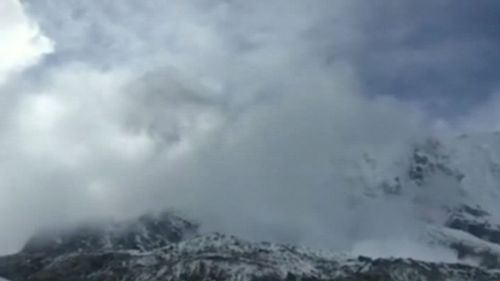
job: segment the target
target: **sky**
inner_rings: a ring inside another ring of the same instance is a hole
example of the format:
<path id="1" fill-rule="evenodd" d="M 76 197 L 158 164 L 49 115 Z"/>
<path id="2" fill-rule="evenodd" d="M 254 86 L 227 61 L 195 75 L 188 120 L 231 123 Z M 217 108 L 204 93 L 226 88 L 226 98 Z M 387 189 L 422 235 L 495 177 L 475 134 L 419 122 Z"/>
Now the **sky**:
<path id="1" fill-rule="evenodd" d="M 344 250 L 368 246 L 356 243 L 398 234 L 401 224 L 408 225 L 401 242 L 419 225 L 407 223 L 414 210 L 397 202 L 383 202 L 384 209 L 360 199 L 365 178 L 360 179 L 359 159 L 368 154 L 380 163 L 375 174 L 366 176 L 373 183 L 402 169 L 393 160 L 405 157 L 410 142 L 428 135 L 499 130 L 500 97 L 497 84 L 500 67 L 498 16 L 500 5 L 498 1 L 424 1 L 272 0 L 267 1 L 219 0 L 146 0 L 142 1 L 94 0 L 0 0 L 0 147 L 0 228 L 0 252 L 15 252 L 37 228 L 95 218 L 132 216 L 150 210 L 170 208 L 201 221 L 207 229 L 233 233 L 252 239 L 295 243 Z"/>
<path id="2" fill-rule="evenodd" d="M 452 117 L 461 116 L 498 93 L 499 63 L 500 55 L 496 48 L 500 41 L 499 19 L 500 3 L 496 1 L 451 1 L 447 0 L 437 1 L 428 0 L 418 1 L 404 0 L 406 1 L 377 1 L 363 4 L 364 43 L 354 57 L 360 73 L 361 79 L 372 94 L 389 94 L 402 98 L 422 102 L 430 112 L 439 116 Z"/>

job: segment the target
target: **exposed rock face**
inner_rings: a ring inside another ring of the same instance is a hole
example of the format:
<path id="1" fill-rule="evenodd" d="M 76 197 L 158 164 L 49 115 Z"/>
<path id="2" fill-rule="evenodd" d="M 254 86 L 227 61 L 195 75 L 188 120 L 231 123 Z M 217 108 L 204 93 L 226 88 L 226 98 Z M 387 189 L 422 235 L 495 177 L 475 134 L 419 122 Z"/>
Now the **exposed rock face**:
<path id="1" fill-rule="evenodd" d="M 428 180 L 437 174 L 440 174 L 459 182 L 466 176 L 458 170 L 451 167 L 450 162 L 450 156 L 446 154 L 445 148 L 438 140 L 432 139 L 428 139 L 422 144 L 416 146 L 413 151 L 408 169 L 408 178 L 418 186 L 424 186 Z"/>
<path id="2" fill-rule="evenodd" d="M 147 281 L 166 280 L 178 281 L 195 280 L 245 280 L 266 281 L 299 280 L 320 281 L 327 280 L 350 281 L 408 281 L 412 280 L 433 281 L 442 280 L 459 281 L 463 280 L 490 281 L 500 281 L 500 273 L 481 268 L 457 264 L 431 263 L 406 259 L 373 259 L 365 257 L 352 257 L 322 253 L 296 247 L 266 243 L 252 243 L 230 236 L 219 234 L 193 235 L 196 228 L 193 224 L 174 216 L 164 214 L 160 216 L 145 216 L 139 219 L 135 223 L 113 224 L 111 232 L 109 225 L 88 226 L 48 238 L 45 234 L 31 240 L 19 254 L 0 258 L 0 275 L 12 281 L 83 281 L 96 280 Z"/>
<path id="3" fill-rule="evenodd" d="M 475 208 L 465 205 L 459 209 L 451 215 L 446 224 L 449 227 L 455 229 L 464 231 L 480 239 L 493 243 L 500 244 L 500 226 L 491 224 L 488 219 L 490 216 L 489 212 L 484 211 L 479 207 L 475 207 Z"/>

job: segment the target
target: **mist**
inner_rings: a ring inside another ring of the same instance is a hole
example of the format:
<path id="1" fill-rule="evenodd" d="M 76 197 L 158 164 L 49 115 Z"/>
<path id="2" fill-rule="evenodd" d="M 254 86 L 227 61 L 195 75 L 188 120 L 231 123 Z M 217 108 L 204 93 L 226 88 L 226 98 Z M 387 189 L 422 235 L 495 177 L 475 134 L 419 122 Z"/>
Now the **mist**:
<path id="1" fill-rule="evenodd" d="M 371 242 L 394 237 L 413 250 L 418 246 L 404 242 L 418 236 L 418 212 L 411 203 L 388 199 L 367 200 L 363 195 L 366 187 L 377 184 L 404 169 L 396 161 L 408 156 L 410 143 L 437 132 L 453 131 L 453 123 L 428 113 L 422 102 L 386 94 L 371 95 L 353 58 L 364 38 L 359 2 L 355 1 L 312 0 L 228 1 L 216 0 L 170 1 L 114 1 L 39 0 L 8 3 L 5 7 L 19 15 L 11 21 L 27 33 L 13 31 L 18 38 L 5 41 L 30 50 L 7 61 L 0 57 L 0 143 L 2 147 L 0 171 L 0 253 L 17 251 L 26 239 L 39 228 L 101 218 L 128 218 L 148 211 L 164 209 L 174 210 L 200 222 L 204 230 L 226 232 L 254 240 L 265 240 L 362 253 L 384 252 Z M 367 174 L 361 160 L 367 155 L 377 160 L 377 166 Z M 473 113 L 459 124 L 474 124 L 477 113 Z"/>

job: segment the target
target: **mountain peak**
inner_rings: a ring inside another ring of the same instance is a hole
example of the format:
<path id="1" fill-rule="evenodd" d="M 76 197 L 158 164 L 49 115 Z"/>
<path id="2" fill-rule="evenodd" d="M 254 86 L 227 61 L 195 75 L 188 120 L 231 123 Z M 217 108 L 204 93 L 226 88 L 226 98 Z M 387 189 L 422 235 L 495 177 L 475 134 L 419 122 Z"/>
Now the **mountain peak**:
<path id="1" fill-rule="evenodd" d="M 134 250 L 145 251 L 154 249 L 168 245 L 168 244 L 178 242 L 197 233 L 198 226 L 197 225 L 171 213 L 165 212 L 160 213 L 144 215 L 136 219 L 109 223 L 102 222 L 81 224 L 75 228 L 52 230 L 45 230 L 40 232 L 31 238 L 26 244 L 21 252 L 27 254 L 43 253 L 48 254 L 59 254 L 75 252 L 110 251 L 117 251 Z"/>

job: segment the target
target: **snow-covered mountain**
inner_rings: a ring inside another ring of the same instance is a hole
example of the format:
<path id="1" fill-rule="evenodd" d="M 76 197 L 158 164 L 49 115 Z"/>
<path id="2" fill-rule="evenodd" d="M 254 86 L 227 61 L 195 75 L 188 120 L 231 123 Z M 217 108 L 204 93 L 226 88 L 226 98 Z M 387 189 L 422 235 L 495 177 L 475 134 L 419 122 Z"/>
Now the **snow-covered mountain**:
<path id="1" fill-rule="evenodd" d="M 382 178 L 377 170 L 382 168 L 377 159 L 367 154 L 360 160 L 359 182 L 364 182 L 359 195 L 366 201 L 386 200 L 402 202 L 413 207 L 422 226 L 418 235 L 419 242 L 438 248 L 446 249 L 454 254 L 458 263 L 449 263 L 422 261 L 408 258 L 381 258 L 347 255 L 301 248 L 297 246 L 251 242 L 225 234 L 199 232 L 197 225 L 170 213 L 144 215 L 137 219 L 115 223 L 99 223 L 83 225 L 68 230 L 44 231 L 32 238 L 18 254 L 0 258 L 0 275 L 12 281 L 31 280 L 128 280 L 132 281 L 153 280 L 381 280 L 405 281 L 414 280 L 430 281 L 443 280 L 458 281 L 462 280 L 495 281 L 500 280 L 500 213 L 499 209 L 500 185 L 500 134 L 474 136 L 462 136 L 458 138 L 430 138 L 411 146 L 406 158 L 395 161 L 400 172 Z"/>
<path id="2" fill-rule="evenodd" d="M 418 218 L 425 226 L 420 235 L 423 242 L 431 245 L 449 248 L 455 251 L 458 259 L 479 264 L 490 267 L 500 267 L 500 134 L 484 134 L 471 136 L 463 135 L 459 137 L 439 138 L 429 138 L 412 146 L 406 159 L 398 161 L 402 172 L 392 177 L 381 179 L 377 182 L 371 179 L 372 185 L 368 187 L 366 194 L 375 199 L 390 197 L 397 201 L 404 201 L 414 209 Z M 376 160 L 368 158 L 363 161 L 369 163 L 373 170 L 377 168 Z"/>
<path id="3" fill-rule="evenodd" d="M 19 254 L 0 258 L 0 275 L 13 281 L 22 280 L 128 280 L 132 281 L 147 280 L 362 280 L 396 280 L 400 281 L 415 280 L 470 280 L 487 281 L 500 280 L 500 272 L 467 265 L 423 262 L 410 259 L 373 259 L 366 257 L 355 257 L 325 252 L 319 252 L 294 246 L 265 243 L 251 243 L 232 236 L 217 234 L 193 235 L 193 225 L 173 215 L 164 214 L 160 216 L 144 216 L 136 221 L 116 224 L 111 228 L 107 226 L 96 227 L 55 235 L 50 239 L 36 237 Z M 107 241 L 104 245 L 99 241 Z"/>
<path id="4" fill-rule="evenodd" d="M 409 259 L 374 259 L 366 257 L 358 257 L 315 251 L 294 246 L 265 243 L 251 243 L 232 236 L 217 234 L 193 235 L 192 225 L 177 217 L 167 214 L 159 216 L 145 216 L 136 221 L 117 224 L 111 229 L 107 226 L 87 228 L 85 232 L 74 232 L 55 235 L 50 239 L 36 239 L 35 247 L 32 240 L 19 254 L 0 258 L 0 275 L 13 281 L 30 280 L 125 280 L 135 281 L 144 280 L 316 280 L 386 280 L 403 281 L 414 280 L 433 281 L 438 280 L 463 281 L 468 280 L 487 281 L 500 280 L 500 273 L 494 270 L 459 264 L 431 263 Z M 168 236 L 175 232 L 175 238 L 163 239 L 162 233 Z M 109 242 L 100 248 L 95 246 L 104 240 Z M 156 239 L 158 243 L 154 248 L 151 242 Z M 133 238 L 126 243 L 120 243 L 127 238 Z M 145 227 L 144 221 L 153 222 Z M 172 229 L 167 229 L 160 227 L 166 225 Z"/>
<path id="5" fill-rule="evenodd" d="M 182 240 L 197 233 L 197 225 L 181 218 L 167 213 L 160 214 L 151 214 L 142 216 L 135 220 L 116 223 L 97 223 L 80 225 L 74 228 L 59 230 L 51 230 L 41 231 L 39 235 L 35 236 L 27 242 L 21 253 L 29 254 L 43 251 L 45 254 L 54 254 L 58 255 L 68 253 L 92 251 L 96 250 L 103 251 L 114 251 L 129 250 L 146 251 L 156 249 Z"/>

